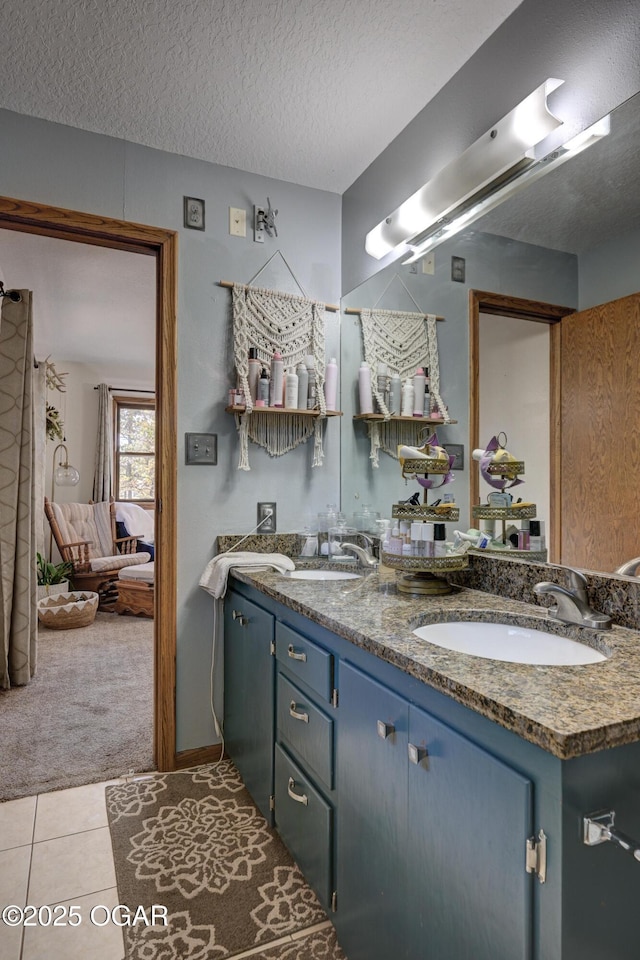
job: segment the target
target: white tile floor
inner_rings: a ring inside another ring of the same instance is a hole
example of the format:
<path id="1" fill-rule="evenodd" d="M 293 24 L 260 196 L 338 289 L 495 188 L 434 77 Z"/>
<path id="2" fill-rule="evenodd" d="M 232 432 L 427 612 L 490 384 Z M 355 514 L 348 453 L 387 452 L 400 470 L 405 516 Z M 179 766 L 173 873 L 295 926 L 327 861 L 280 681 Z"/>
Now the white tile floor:
<path id="1" fill-rule="evenodd" d="M 111 908 L 118 903 L 114 866 L 105 805 L 105 782 L 71 789 L 0 803 L 0 908 L 14 904 L 21 908 L 27 905 L 77 905 L 82 922 L 76 926 L 55 926 L 45 925 L 9 927 L 0 920 L 0 957 L 4 960 L 122 960 L 124 953 L 121 929 L 111 922 L 101 926 L 90 923 L 92 906 L 101 905 Z M 57 914 L 68 919 L 68 912 Z"/>
<path id="2" fill-rule="evenodd" d="M 55 926 L 40 924 L 24 928 L 7 926 L 0 918 L 0 960 L 112 960 L 123 960 L 124 950 L 121 928 L 110 922 L 100 926 L 91 923 L 91 909 L 98 904 L 112 909 L 118 902 L 114 865 L 105 804 L 105 782 L 0 803 L 0 911 L 7 906 L 78 906 L 82 923 L 78 925 Z M 331 924 L 327 921 L 271 943 L 270 948 L 288 944 Z M 249 958 L 264 951 L 263 945 L 229 959 Z M 68 920 L 69 912 L 60 910 L 58 915 Z M 103 911 L 96 918 L 102 921 Z"/>

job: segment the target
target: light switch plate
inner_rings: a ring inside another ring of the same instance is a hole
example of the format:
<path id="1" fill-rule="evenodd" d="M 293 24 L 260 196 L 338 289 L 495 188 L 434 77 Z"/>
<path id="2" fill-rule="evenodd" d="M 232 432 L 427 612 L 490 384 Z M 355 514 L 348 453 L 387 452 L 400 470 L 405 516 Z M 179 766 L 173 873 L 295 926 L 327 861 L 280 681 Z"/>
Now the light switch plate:
<path id="1" fill-rule="evenodd" d="M 217 465 L 217 434 L 190 433 L 185 433 L 185 463 L 189 465 Z"/>
<path id="2" fill-rule="evenodd" d="M 242 237 L 246 237 L 246 209 L 230 207 L 229 210 L 229 232 L 231 236 Z"/>

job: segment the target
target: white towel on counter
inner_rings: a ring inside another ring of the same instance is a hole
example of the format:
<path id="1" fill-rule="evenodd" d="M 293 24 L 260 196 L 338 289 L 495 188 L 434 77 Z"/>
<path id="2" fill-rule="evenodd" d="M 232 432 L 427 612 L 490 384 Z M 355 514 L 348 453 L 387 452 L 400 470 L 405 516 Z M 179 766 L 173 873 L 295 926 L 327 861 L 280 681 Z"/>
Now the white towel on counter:
<path id="1" fill-rule="evenodd" d="M 243 567 L 250 571 L 256 571 L 269 567 L 274 568 L 281 573 L 294 570 L 296 566 L 291 559 L 283 554 L 273 553 L 243 552 L 238 551 L 221 554 L 213 558 L 207 565 L 198 584 L 215 598 L 223 597 L 226 591 L 229 570 L 233 567 Z"/>

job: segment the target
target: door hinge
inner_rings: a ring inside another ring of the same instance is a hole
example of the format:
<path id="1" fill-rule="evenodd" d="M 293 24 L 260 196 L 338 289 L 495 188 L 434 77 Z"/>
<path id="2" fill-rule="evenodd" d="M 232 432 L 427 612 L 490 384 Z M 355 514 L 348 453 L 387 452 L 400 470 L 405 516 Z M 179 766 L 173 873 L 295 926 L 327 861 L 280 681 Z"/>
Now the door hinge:
<path id="1" fill-rule="evenodd" d="M 270 643 L 270 655 L 275 657 L 276 655 L 276 644 L 275 640 L 271 640 Z"/>
<path id="2" fill-rule="evenodd" d="M 332 692 L 331 702 L 333 707 L 336 708 L 338 707 L 339 699 L 339 693 L 337 688 L 334 688 Z"/>
<path id="3" fill-rule="evenodd" d="M 334 890 L 332 893 L 331 900 L 331 909 L 333 913 L 337 912 L 337 891 Z"/>
<path id="4" fill-rule="evenodd" d="M 526 856 L 525 865 L 527 873 L 534 873 L 542 885 L 546 880 L 547 854 L 547 837 L 541 828 L 537 837 L 531 837 L 526 840 Z"/>
<path id="5" fill-rule="evenodd" d="M 269 810 L 274 812 L 275 808 L 275 797 L 274 795 L 270 795 L 269 800 Z"/>

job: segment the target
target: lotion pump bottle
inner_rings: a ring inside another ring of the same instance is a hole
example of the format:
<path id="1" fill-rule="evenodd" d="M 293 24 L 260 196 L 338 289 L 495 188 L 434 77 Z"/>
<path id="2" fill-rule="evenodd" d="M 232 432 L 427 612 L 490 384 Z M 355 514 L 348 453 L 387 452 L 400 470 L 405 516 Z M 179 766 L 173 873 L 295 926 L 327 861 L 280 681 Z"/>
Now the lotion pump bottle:
<path id="1" fill-rule="evenodd" d="M 394 372 L 391 377 L 390 383 L 389 402 L 389 411 L 391 416 L 398 416 L 401 412 L 401 405 L 402 383 L 399 373 Z"/>
<path id="2" fill-rule="evenodd" d="M 271 381 L 269 407 L 283 408 L 283 392 L 284 364 L 282 356 L 278 351 L 275 351 L 271 361 Z"/>
<path id="3" fill-rule="evenodd" d="M 285 382 L 285 409 L 296 409 L 298 400 L 298 377 L 292 366 L 287 372 Z"/>
<path id="4" fill-rule="evenodd" d="M 270 387 L 270 383 L 268 374 L 266 368 L 262 368 L 262 372 L 258 381 L 257 392 L 257 401 L 261 401 L 261 406 L 267 406 L 269 401 Z"/>
<path id="5" fill-rule="evenodd" d="M 360 414 L 373 414 L 373 407 L 371 383 L 371 371 L 369 365 L 363 360 L 360 366 L 358 378 L 359 396 L 359 406 Z"/>
<path id="6" fill-rule="evenodd" d="M 300 362 L 296 370 L 298 381 L 297 409 L 302 410 L 307 410 L 308 385 L 309 377 L 306 365 L 302 362 Z"/>
<path id="7" fill-rule="evenodd" d="M 414 387 L 411 378 L 407 377 L 402 389 L 402 405 L 401 412 L 402 416 L 406 416 L 410 417 L 413 415 L 414 395 Z"/>
<path id="8" fill-rule="evenodd" d="M 325 381 L 324 386 L 326 409 L 333 412 L 336 408 L 338 369 L 336 358 L 331 358 L 326 368 Z"/>
<path id="9" fill-rule="evenodd" d="M 424 416 L 424 400 L 426 380 L 423 368 L 419 367 L 413 378 L 414 393 L 413 416 L 420 417 Z"/>

